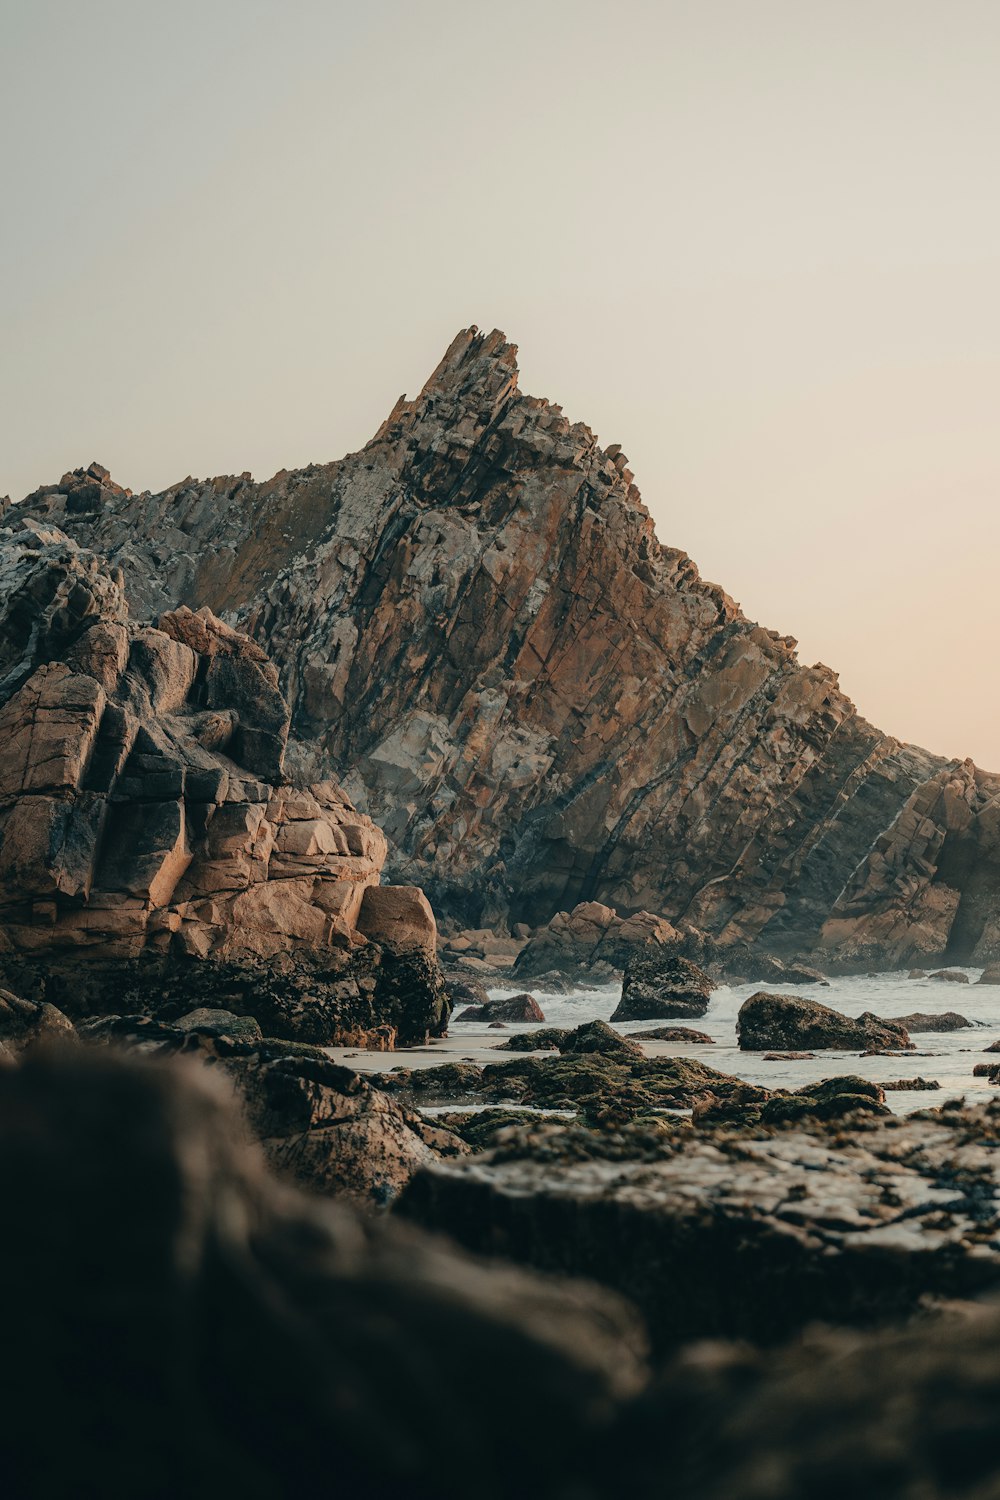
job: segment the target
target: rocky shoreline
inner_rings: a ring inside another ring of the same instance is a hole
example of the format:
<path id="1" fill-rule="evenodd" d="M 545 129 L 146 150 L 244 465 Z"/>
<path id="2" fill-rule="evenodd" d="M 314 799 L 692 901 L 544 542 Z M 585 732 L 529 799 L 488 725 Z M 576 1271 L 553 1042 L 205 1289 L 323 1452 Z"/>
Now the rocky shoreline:
<path id="1" fill-rule="evenodd" d="M 333 1463 L 338 1488 L 401 1499 L 532 1494 L 566 1500 L 663 1493 L 729 1500 L 854 1492 L 926 1500 L 993 1495 L 1000 1471 L 984 1436 L 995 1402 L 1000 1265 L 1000 1064 L 975 1059 L 1000 1047 L 1000 780 L 900 743 L 862 722 L 827 667 L 799 665 L 792 641 L 753 623 L 682 554 L 657 542 L 622 453 L 518 389 L 514 346 L 471 329 L 458 337 L 416 401 L 401 400 L 362 453 L 257 485 L 245 476 L 135 497 L 95 463 L 0 511 L 0 1190 L 13 1229 L 0 1244 L 8 1306 L 1 1457 L 15 1494 L 54 1500 L 58 1456 L 45 1452 L 48 1429 L 90 1461 L 114 1413 L 116 1470 L 73 1493 L 111 1495 L 295 1494 Z M 934 1444 L 964 1445 L 945 1476 Z M 934 1389 L 965 1369 L 944 1411 Z"/>

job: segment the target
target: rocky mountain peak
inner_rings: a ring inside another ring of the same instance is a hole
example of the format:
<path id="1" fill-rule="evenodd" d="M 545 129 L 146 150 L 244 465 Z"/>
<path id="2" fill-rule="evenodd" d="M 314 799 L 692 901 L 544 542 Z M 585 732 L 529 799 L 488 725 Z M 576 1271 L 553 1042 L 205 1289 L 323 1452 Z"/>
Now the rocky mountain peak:
<path id="1" fill-rule="evenodd" d="M 993 955 L 1000 933 L 990 913 L 996 883 L 970 851 L 992 849 L 996 777 L 950 789 L 955 769 L 946 759 L 901 743 L 862 720 L 829 667 L 799 663 L 793 638 L 756 624 L 680 550 L 660 543 L 619 444 L 602 449 L 590 429 L 519 389 L 515 348 L 501 333 L 459 332 L 418 397 L 401 401 L 360 452 L 254 484 L 247 475 L 184 483 L 121 505 L 72 507 L 73 487 L 40 492 L 2 518 L 54 523 L 121 571 L 130 603 L 140 617 L 205 606 L 262 643 L 275 663 L 293 716 L 289 761 L 310 780 L 342 773 L 350 795 L 388 834 L 393 875 L 428 887 L 442 910 L 469 925 L 542 920 L 588 901 L 698 926 L 725 942 L 765 941 L 780 952 L 828 947 L 827 961 L 869 965 L 873 946 L 894 962 Z"/>

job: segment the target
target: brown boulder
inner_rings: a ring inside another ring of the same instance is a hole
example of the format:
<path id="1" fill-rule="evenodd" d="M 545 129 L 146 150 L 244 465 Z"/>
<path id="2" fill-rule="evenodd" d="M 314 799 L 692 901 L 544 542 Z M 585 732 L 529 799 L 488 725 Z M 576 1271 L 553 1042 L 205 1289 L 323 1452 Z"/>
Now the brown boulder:
<path id="1" fill-rule="evenodd" d="M 389 944 L 399 949 L 412 948 L 422 949 L 433 955 L 437 944 L 437 928 L 433 911 L 422 889 L 414 886 L 369 885 L 364 891 L 357 920 L 357 930 L 368 939 Z"/>
<path id="2" fill-rule="evenodd" d="M 545 1021 L 544 1013 L 533 996 L 526 992 L 509 997 L 489 1000 L 478 1006 L 470 1006 L 453 1017 L 454 1022 L 523 1022 L 540 1023 Z"/>
<path id="3" fill-rule="evenodd" d="M 929 978 L 936 981 L 958 983 L 966 984 L 970 983 L 969 976 L 961 970 L 957 969 L 943 969 L 930 973 Z"/>
<path id="4" fill-rule="evenodd" d="M 0 533 L 0 733 L 7 747 L 0 773 L 0 951 L 71 956 L 70 960 L 132 960 L 144 952 L 223 956 L 351 944 L 366 888 L 377 882 L 387 847 L 384 836 L 331 781 L 299 789 L 284 784 L 283 762 L 289 717 L 274 668 L 256 643 L 204 610 L 167 613 L 158 628 L 130 622 L 117 581 L 61 532 L 23 525 Z M 405 929 L 407 943 L 416 935 L 416 913 L 432 933 L 433 919 L 420 893 L 412 894 Z M 389 933 L 393 913 L 386 909 L 379 931 Z"/>
<path id="5" fill-rule="evenodd" d="M 625 918 L 601 902 L 589 901 L 578 905 L 568 912 L 557 912 L 547 924 L 535 931 L 515 961 L 514 970 L 519 975 L 538 975 L 556 972 L 567 978 L 589 979 L 598 974 L 624 969 L 633 953 L 652 945 L 673 945 L 680 940 L 680 933 L 663 918 L 644 911 Z"/>

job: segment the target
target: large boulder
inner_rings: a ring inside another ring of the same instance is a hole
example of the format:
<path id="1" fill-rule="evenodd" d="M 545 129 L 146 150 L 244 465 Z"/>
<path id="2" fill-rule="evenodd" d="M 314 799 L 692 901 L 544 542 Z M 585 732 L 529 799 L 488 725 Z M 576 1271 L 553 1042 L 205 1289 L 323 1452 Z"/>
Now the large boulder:
<path id="1" fill-rule="evenodd" d="M 629 959 L 625 972 L 621 999 L 611 1018 L 615 1022 L 680 1018 L 699 1018 L 705 1014 L 713 987 L 708 975 L 693 962 L 682 957 L 672 948 L 646 948 Z"/>
<path id="2" fill-rule="evenodd" d="M 388 944 L 396 949 L 418 949 L 434 955 L 437 943 L 437 929 L 433 910 L 420 887 L 372 885 L 364 890 L 356 923 L 358 931 L 370 940 Z"/>
<path id="3" fill-rule="evenodd" d="M 856 1019 L 844 1015 L 814 1000 L 759 991 L 744 1002 L 738 1014 L 737 1033 L 739 1048 L 744 1051 L 839 1050 L 875 1049 L 896 1050 L 908 1048 L 911 1044 L 906 1028 L 897 1022 L 882 1019 L 867 1011 Z"/>
<path id="4" fill-rule="evenodd" d="M 301 948 L 265 958 L 253 954 L 225 959 L 172 955 L 166 961 L 147 951 L 134 961 L 109 960 L 73 965 L 44 954 L 31 959 L 16 956 L 0 957 L 0 972 L 23 996 L 55 1005 L 75 1021 L 104 1014 L 145 1014 L 172 1023 L 199 1007 L 253 1018 L 265 1035 L 313 1045 L 354 1045 L 377 1050 L 419 1044 L 446 1031 L 450 1012 L 448 993 L 438 964 L 424 951 L 368 943 L 347 948 Z"/>
<path id="5" fill-rule="evenodd" d="M 680 1128 L 628 1142 L 623 1132 L 601 1133 L 553 1123 L 528 1126 L 484 1157 L 436 1162 L 414 1175 L 397 1210 L 483 1253 L 503 1253 L 545 1269 L 588 1274 L 630 1296 L 644 1311 L 659 1349 L 715 1338 L 779 1345 L 816 1322 L 869 1326 L 912 1313 L 935 1297 L 967 1298 L 995 1288 L 1000 1274 L 1000 1101 L 968 1109 L 958 1106 L 902 1118 L 887 1115 L 880 1086 L 860 1078 L 829 1079 L 791 1095 L 756 1095 L 735 1081 L 727 1092 L 707 1078 L 693 1100 L 697 1128 Z M 737 1492 L 748 1499 L 773 1494 L 766 1473 L 759 1488 Z M 702 1432 L 703 1457 L 712 1453 L 712 1430 Z M 821 1488 L 790 1491 L 790 1497 L 830 1493 Z M 726 1125 L 727 1110 L 734 1108 L 739 1128 Z M 664 1494 L 661 1443 L 659 1489 Z"/>
<path id="6" fill-rule="evenodd" d="M 0 990 L 0 1045 L 10 1054 L 15 1055 L 40 1045 L 71 1041 L 76 1038 L 76 1030 L 72 1022 L 56 1007 L 45 1001 L 26 1000 L 8 990 Z"/>
<path id="7" fill-rule="evenodd" d="M 721 950 L 719 955 L 721 971 L 728 979 L 771 984 L 807 984 L 828 985 L 829 982 L 820 970 L 802 960 L 794 959 L 782 959 L 768 952 L 758 945 L 736 944 Z"/>

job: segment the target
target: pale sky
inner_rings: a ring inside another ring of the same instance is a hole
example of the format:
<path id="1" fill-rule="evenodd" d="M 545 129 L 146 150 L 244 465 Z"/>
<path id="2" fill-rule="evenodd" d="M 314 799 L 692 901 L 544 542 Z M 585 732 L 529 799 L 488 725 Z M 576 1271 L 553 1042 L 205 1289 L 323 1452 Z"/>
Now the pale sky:
<path id="1" fill-rule="evenodd" d="M 803 661 L 832 664 L 863 713 L 899 737 L 1000 770 L 1000 710 L 995 662 L 1000 643 L 1000 195 L 1000 3 L 992 0 L 369 0 L 0 0 L 0 492 L 16 497 L 95 457 L 134 490 L 249 468 L 257 478 L 361 447 L 403 390 L 414 394 L 460 326 L 500 327 L 519 345 L 523 385 L 624 447 L 663 541 L 684 548 L 759 621 L 799 638 Z"/>

